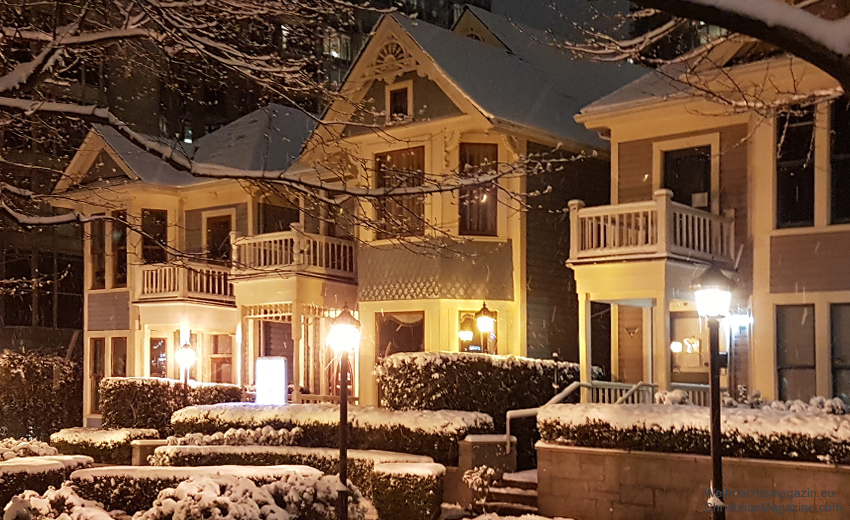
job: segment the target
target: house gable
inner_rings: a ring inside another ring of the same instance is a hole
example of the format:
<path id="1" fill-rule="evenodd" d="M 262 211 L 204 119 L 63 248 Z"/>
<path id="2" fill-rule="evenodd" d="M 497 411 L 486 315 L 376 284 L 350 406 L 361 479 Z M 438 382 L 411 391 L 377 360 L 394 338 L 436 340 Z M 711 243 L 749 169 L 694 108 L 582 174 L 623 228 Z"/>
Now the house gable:
<path id="1" fill-rule="evenodd" d="M 54 193 L 61 193 L 80 185 L 89 185 L 106 181 L 114 182 L 123 181 L 134 181 L 139 179 L 132 170 L 95 130 L 91 130 L 72 159 L 63 176 L 57 183 L 54 189 Z"/>

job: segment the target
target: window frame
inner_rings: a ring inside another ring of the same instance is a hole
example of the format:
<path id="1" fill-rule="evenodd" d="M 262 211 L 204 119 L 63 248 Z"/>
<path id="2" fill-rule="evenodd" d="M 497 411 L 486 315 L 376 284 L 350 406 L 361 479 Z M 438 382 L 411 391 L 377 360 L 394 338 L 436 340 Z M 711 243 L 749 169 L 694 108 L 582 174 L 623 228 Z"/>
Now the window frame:
<path id="1" fill-rule="evenodd" d="M 386 114 L 385 118 L 387 123 L 395 123 L 413 120 L 414 103 L 413 98 L 413 80 L 405 80 L 385 85 L 385 110 Z M 392 93 L 401 90 L 407 90 L 407 113 L 404 118 L 394 119 L 391 110 L 391 99 Z"/>
<path id="2" fill-rule="evenodd" d="M 462 188 L 458 190 L 458 234 L 464 236 L 491 237 L 497 237 L 499 228 L 498 180 L 490 187 L 476 186 L 469 188 Z M 492 224 L 492 229 L 479 230 L 465 227 L 465 222 L 472 215 L 464 215 L 464 210 L 471 207 L 480 208 L 481 204 L 476 200 L 464 202 L 463 198 L 473 194 L 477 195 L 480 193 L 493 198 L 492 209 L 488 219 Z M 495 148 L 495 160 L 492 164 L 499 170 L 499 146 L 495 143 L 484 143 L 463 142 L 458 145 L 458 173 L 461 177 L 465 176 L 463 161 L 464 146 L 486 146 Z M 482 165 L 472 166 L 473 169 L 480 169 Z M 472 175 L 480 174 L 476 172 Z"/>
<path id="3" fill-rule="evenodd" d="M 232 260 L 232 251 L 228 252 L 227 257 L 223 260 L 211 258 L 208 246 L 209 235 L 208 231 L 209 225 L 209 220 L 224 217 L 230 217 L 230 231 L 232 232 L 236 230 L 237 219 L 236 214 L 236 208 L 224 208 L 226 209 L 211 210 L 202 212 L 202 247 L 208 261 L 222 262 L 226 263 Z"/>
<path id="4" fill-rule="evenodd" d="M 374 206 L 378 221 L 387 213 L 395 217 L 415 218 L 421 221 L 415 226 L 411 225 L 400 229 L 390 221 L 385 219 L 384 227 L 375 230 L 376 240 L 391 239 L 398 236 L 411 237 L 421 237 L 425 235 L 427 206 L 425 195 L 401 195 L 394 197 L 384 197 L 376 199 Z M 428 147 L 421 145 L 412 147 L 379 152 L 373 155 L 373 161 L 374 187 L 378 189 L 388 187 L 383 185 L 387 177 L 383 176 L 381 156 L 406 152 L 412 152 L 421 149 L 422 157 L 421 179 L 419 184 L 404 185 L 407 187 L 423 185 L 428 162 Z M 422 212 L 416 213 L 412 208 L 408 201 L 421 197 L 421 201 L 417 201 L 417 206 L 413 208 Z M 392 212 L 396 210 L 400 210 L 398 215 Z"/>
<path id="5" fill-rule="evenodd" d="M 813 303 L 792 303 L 788 304 L 778 304 L 774 305 L 774 343 L 776 386 L 776 394 L 780 400 L 790 400 L 789 396 L 784 394 L 782 384 L 782 374 L 784 370 L 810 370 L 814 375 L 815 379 L 812 385 L 815 390 L 814 395 L 817 395 L 817 374 L 818 370 L 817 355 L 817 322 L 816 305 Z M 812 364 L 791 364 L 783 363 L 780 354 L 780 309 L 787 308 L 807 308 L 810 312 L 812 333 L 811 338 Z"/>
<path id="6" fill-rule="evenodd" d="M 712 132 L 679 138 L 653 141 L 652 175 L 653 191 L 663 189 L 665 176 L 664 163 L 665 152 L 670 152 L 684 149 L 710 146 L 710 177 L 711 187 L 709 195 L 709 208 L 711 214 L 720 215 L 720 132 Z"/>
<path id="7" fill-rule="evenodd" d="M 167 250 L 163 248 L 161 244 L 155 243 L 156 239 L 151 232 L 145 229 L 145 216 L 146 212 L 162 212 L 165 214 L 164 239 L 165 246 L 169 243 L 169 230 L 170 224 L 169 219 L 170 215 L 168 209 L 152 208 L 143 208 L 141 211 L 141 229 L 143 233 L 141 246 L 142 250 L 142 263 L 146 265 L 151 264 L 165 263 L 168 262 L 168 254 Z M 148 258 L 147 251 L 160 250 L 163 257 L 161 260 L 157 258 Z"/>
<path id="8" fill-rule="evenodd" d="M 778 230 L 801 228 L 809 229 L 818 225 L 818 179 L 819 175 L 818 170 L 820 165 L 819 150 L 825 145 L 818 136 L 819 132 L 818 127 L 824 116 L 824 111 L 817 105 L 811 105 L 804 107 L 790 107 L 795 110 L 811 110 L 811 134 L 810 163 L 808 167 L 811 171 L 812 193 L 812 214 L 811 221 L 784 221 L 779 218 L 781 209 L 779 201 L 780 193 L 780 168 L 783 163 L 779 157 L 779 148 L 780 122 L 783 112 L 778 110 L 773 117 L 773 134 L 772 139 L 773 161 L 772 175 L 773 183 L 773 229 Z M 794 161 L 784 161 L 789 163 Z"/>

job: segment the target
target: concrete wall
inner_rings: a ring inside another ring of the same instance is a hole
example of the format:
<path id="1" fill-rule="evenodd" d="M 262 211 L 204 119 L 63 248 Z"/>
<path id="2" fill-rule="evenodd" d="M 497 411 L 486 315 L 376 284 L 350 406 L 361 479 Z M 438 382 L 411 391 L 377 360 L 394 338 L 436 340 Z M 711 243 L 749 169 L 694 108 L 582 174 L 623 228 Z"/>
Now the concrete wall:
<path id="1" fill-rule="evenodd" d="M 541 443 L 538 447 L 538 478 L 539 514 L 549 517 L 563 516 L 581 520 L 685 520 L 710 518 L 705 506 L 711 474 L 710 457 L 697 455 L 652 453 L 559 446 Z M 726 496 L 727 517 L 735 520 L 800 519 L 841 519 L 850 517 L 850 467 L 811 463 L 725 458 L 723 462 L 724 486 L 728 492 L 759 492 L 762 496 Z M 779 496 L 783 492 L 799 492 L 806 495 L 791 498 Z M 745 511 L 750 506 L 767 509 L 760 511 Z M 790 506 L 798 506 L 798 511 L 788 511 Z M 833 511 L 823 510 L 823 506 L 832 507 Z"/>

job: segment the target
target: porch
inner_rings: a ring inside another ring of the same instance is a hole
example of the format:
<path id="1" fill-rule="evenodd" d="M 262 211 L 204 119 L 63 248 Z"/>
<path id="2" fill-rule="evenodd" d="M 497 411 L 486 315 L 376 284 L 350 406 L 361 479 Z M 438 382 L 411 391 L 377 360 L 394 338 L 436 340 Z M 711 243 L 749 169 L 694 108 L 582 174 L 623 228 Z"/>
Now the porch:
<path id="1" fill-rule="evenodd" d="M 184 263 L 152 264 L 138 266 L 139 272 L 135 278 L 137 285 L 135 293 L 139 301 L 184 300 L 192 300 L 213 302 L 233 306 L 235 302 L 233 288 L 230 282 L 230 267 L 196 262 L 185 262 Z"/>

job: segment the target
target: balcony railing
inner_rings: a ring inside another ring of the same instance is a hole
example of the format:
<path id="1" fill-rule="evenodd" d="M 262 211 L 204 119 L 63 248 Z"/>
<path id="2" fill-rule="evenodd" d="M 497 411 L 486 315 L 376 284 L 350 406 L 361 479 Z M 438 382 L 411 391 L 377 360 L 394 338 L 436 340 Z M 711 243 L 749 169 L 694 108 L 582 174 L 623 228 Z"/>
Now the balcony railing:
<path id="1" fill-rule="evenodd" d="M 230 282 L 230 267 L 193 263 L 184 264 L 153 264 L 141 266 L 138 278 L 139 286 L 137 292 L 141 300 L 174 298 L 179 299 L 187 299 L 210 300 L 229 303 L 235 302 L 232 286 Z"/>
<path id="2" fill-rule="evenodd" d="M 726 263 L 734 263 L 734 221 L 732 217 L 716 215 L 671 201 L 672 192 L 668 190 L 656 190 L 653 200 L 642 202 L 585 208 L 582 201 L 570 201 L 571 240 L 570 262 L 574 263 L 635 258 L 674 257 L 679 259 Z"/>
<path id="3" fill-rule="evenodd" d="M 326 276 L 356 280 L 356 262 L 354 241 L 306 233 L 294 225 L 292 231 L 264 234 L 248 237 L 231 236 L 231 242 L 233 249 L 233 275 L 253 275 L 267 273 L 296 272 L 306 272 Z"/>

